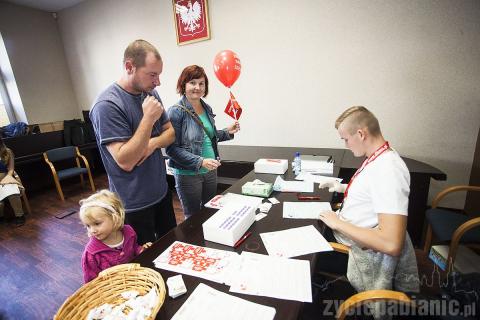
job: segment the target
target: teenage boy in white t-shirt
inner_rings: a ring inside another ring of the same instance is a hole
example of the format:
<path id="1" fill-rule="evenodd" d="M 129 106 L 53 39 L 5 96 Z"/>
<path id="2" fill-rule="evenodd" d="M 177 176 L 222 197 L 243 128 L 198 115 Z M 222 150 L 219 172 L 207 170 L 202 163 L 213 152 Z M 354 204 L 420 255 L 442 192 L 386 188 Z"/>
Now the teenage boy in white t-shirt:
<path id="1" fill-rule="evenodd" d="M 340 136 L 345 142 L 346 147 L 352 151 L 356 157 L 367 157 L 348 184 L 332 183 L 321 184 L 320 188 L 329 187 L 329 191 L 341 192 L 345 194 L 342 208 L 336 212 L 327 212 L 320 214 L 320 220 L 333 230 L 335 237 L 338 241 L 351 247 L 347 271 L 347 276 L 357 291 L 376 289 L 395 289 L 405 291 L 418 291 L 418 274 L 413 247 L 406 231 L 410 177 L 407 167 L 396 151 L 392 149 L 382 135 L 377 118 L 366 108 L 361 106 L 348 108 L 338 117 L 335 126 Z"/>

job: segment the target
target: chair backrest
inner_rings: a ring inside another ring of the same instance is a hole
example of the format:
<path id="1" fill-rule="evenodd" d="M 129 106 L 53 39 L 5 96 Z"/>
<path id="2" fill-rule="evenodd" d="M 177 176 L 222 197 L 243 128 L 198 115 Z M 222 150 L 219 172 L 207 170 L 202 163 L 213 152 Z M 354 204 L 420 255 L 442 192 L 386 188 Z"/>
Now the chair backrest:
<path id="1" fill-rule="evenodd" d="M 76 158 L 76 147 L 74 146 L 68 146 L 66 147 L 58 148 L 50 150 L 49 150 L 45 152 L 49 160 L 53 162 L 58 161 L 69 159 L 73 159 Z"/>

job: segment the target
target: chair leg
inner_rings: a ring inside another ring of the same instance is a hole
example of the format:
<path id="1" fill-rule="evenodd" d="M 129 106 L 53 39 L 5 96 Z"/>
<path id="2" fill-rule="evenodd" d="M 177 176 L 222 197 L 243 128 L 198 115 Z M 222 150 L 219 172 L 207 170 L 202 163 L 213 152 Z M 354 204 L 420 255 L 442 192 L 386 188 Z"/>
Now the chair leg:
<path id="1" fill-rule="evenodd" d="M 25 208 L 25 210 L 27 214 L 31 214 L 31 208 L 25 191 L 23 190 L 21 193 L 21 197 L 23 201 Z"/>
<path id="2" fill-rule="evenodd" d="M 425 240 L 424 247 L 423 249 L 424 253 L 428 255 L 429 253 L 432 240 L 432 229 L 430 225 L 431 224 L 428 224 Z"/>
<path id="3" fill-rule="evenodd" d="M 92 191 L 94 192 L 96 191 L 92 176 L 90 170 L 88 169 L 87 171 L 91 187 Z"/>
<path id="4" fill-rule="evenodd" d="M 65 198 L 59 181 L 58 177 L 54 176 L 54 180 L 58 194 L 59 194 L 61 201 L 65 202 Z"/>

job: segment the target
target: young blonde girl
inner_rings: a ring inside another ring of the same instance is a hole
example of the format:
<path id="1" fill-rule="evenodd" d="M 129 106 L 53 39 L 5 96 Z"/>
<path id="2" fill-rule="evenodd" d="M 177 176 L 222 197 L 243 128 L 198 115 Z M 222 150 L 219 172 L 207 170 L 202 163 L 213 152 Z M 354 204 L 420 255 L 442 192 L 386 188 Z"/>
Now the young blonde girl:
<path id="1" fill-rule="evenodd" d="M 82 256 L 82 267 L 85 284 L 96 277 L 100 271 L 119 264 L 128 263 L 145 249 L 149 247 L 152 243 L 147 243 L 142 246 L 137 244 L 137 236 L 132 227 L 128 225 L 124 225 L 125 211 L 123 204 L 116 194 L 107 190 L 102 190 L 80 201 L 80 219 L 87 229 L 87 233 L 90 238 L 86 246 Z"/>

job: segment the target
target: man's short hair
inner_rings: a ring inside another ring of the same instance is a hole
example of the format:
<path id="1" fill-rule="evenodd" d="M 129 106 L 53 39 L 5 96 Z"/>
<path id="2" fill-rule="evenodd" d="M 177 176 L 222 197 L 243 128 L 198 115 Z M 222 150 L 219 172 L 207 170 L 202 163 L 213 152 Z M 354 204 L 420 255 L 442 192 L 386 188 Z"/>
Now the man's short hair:
<path id="1" fill-rule="evenodd" d="M 348 121 L 348 130 L 352 135 L 357 129 L 367 128 L 370 134 L 377 136 L 381 134 L 380 126 L 378 120 L 373 113 L 366 108 L 362 106 L 353 106 L 344 111 L 337 119 L 335 123 L 335 128 L 338 129 L 341 124 L 346 120 Z"/>
<path id="2" fill-rule="evenodd" d="M 157 60 L 161 60 L 161 57 L 157 49 L 151 44 L 147 41 L 140 39 L 138 39 L 129 44 L 125 50 L 124 55 L 123 63 L 130 59 L 135 67 L 143 67 L 145 64 L 145 60 L 148 52 L 152 52 L 157 59 Z"/>

